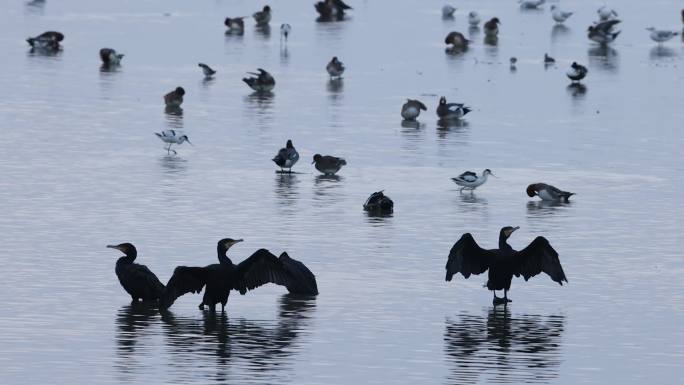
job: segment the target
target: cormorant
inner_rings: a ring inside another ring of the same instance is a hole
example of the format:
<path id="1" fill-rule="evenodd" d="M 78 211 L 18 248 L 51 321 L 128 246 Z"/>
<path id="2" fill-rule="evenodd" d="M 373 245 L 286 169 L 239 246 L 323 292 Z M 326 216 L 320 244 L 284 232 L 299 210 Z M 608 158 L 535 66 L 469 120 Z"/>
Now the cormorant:
<path id="1" fill-rule="evenodd" d="M 226 238 L 218 241 L 217 248 L 219 263 L 201 267 L 195 267 L 177 266 L 160 299 L 160 308 L 165 309 L 171 306 L 177 298 L 189 292 L 198 293 L 205 287 L 203 300 L 198 307 L 202 310 L 206 304 L 213 312 L 217 303 L 221 304 L 223 312 L 231 290 L 236 290 L 243 294 L 267 283 L 274 283 L 286 287 L 290 293 L 312 295 L 318 295 L 317 285 L 314 274 L 302 263 L 291 258 L 284 252 L 278 258 L 265 249 L 260 249 L 242 262 L 235 265 L 226 254 L 229 248 L 243 240 Z"/>
<path id="2" fill-rule="evenodd" d="M 164 286 L 159 280 L 156 275 L 152 272 L 144 265 L 133 263 L 137 256 L 137 249 L 130 243 L 124 243 L 117 245 L 107 245 L 108 248 L 113 248 L 119 250 L 126 255 L 117 260 L 115 271 L 118 278 L 123 288 L 131 295 L 133 302 L 137 302 L 139 298 L 145 301 L 155 301 L 159 299 L 164 290 Z"/>
<path id="3" fill-rule="evenodd" d="M 498 249 L 486 250 L 481 248 L 475 241 L 470 233 L 463 234 L 459 241 L 451 249 L 446 266 L 446 281 L 451 281 L 453 275 L 460 272 L 466 279 L 472 274 L 481 274 L 489 269 L 487 287 L 494 292 L 493 305 L 511 302 L 507 297 L 513 275 L 517 277 L 522 275 L 525 281 L 542 272 L 548 274 L 553 280 L 561 285 L 563 281 L 568 282 L 558 258 L 558 254 L 551 246 L 546 238 L 539 236 L 532 241 L 527 247 L 519 251 L 514 250 L 507 242 L 507 238 L 520 227 L 505 226 L 500 231 Z M 496 296 L 496 290 L 504 290 L 504 297 L 500 298 Z"/>

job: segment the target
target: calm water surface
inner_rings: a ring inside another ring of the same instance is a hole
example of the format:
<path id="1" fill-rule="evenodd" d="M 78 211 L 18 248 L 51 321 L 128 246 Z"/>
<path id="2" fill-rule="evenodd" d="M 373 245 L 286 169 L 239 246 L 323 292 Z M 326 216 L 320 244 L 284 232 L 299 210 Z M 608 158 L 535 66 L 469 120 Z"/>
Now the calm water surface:
<path id="1" fill-rule="evenodd" d="M 244 36 L 224 36 L 223 17 L 249 15 L 264 4 L 251 1 L 48 1 L 41 7 L 10 1 L 0 15 L 1 70 L 0 232 L 2 236 L 0 296 L 0 383 L 456 384 L 469 383 L 678 383 L 684 356 L 684 267 L 681 250 L 682 189 L 682 40 L 676 39 L 658 48 L 648 37 L 645 26 L 681 28 L 678 2 L 614 3 L 624 21 L 618 42 L 605 50 L 589 43 L 585 34 L 599 3 L 568 0 L 563 7 L 577 11 L 565 26 L 554 26 L 548 10 L 522 12 L 513 1 L 461 1 L 455 20 L 441 20 L 441 2 L 349 1 L 355 11 L 342 23 L 316 23 L 312 1 L 270 1 L 274 13 L 270 31 L 256 31 L 249 19 Z M 198 312 L 199 296 L 184 295 L 168 313 L 130 303 L 113 272 L 118 253 L 103 246 L 128 240 L 137 246 L 140 260 L 166 282 L 176 265 L 203 265 L 215 262 L 215 242 L 224 236 L 246 239 L 229 253 L 238 262 L 262 246 L 301 259 L 316 273 L 321 294 L 315 299 L 290 298 L 281 287 L 266 286 L 244 296 L 232 295 L 226 316 Z M 510 243 L 521 249 L 539 234 L 549 238 L 559 253 L 570 284 L 561 288 L 544 275 L 530 281 L 514 280 L 510 307 L 493 309 L 484 276 L 444 283 L 444 266 L 449 249 L 462 233 L 471 231 L 482 246 L 494 248 L 500 226 L 521 225 Z M 525 185 L 541 180 L 578 193 L 572 204 L 554 206 L 527 199 Z M 467 31 L 466 16 L 471 9 L 503 21 L 498 45 L 484 45 L 482 32 Z M 475 108 L 460 125 L 439 126 L 434 112 L 440 94 Z M 53 56 L 31 54 L 23 39 L 46 30 L 65 32 L 64 50 Z M 239 79 L 259 66 L 271 71 L 278 81 L 272 97 L 255 96 Z M 449 178 L 469 169 L 480 172 L 487 167 L 497 174 L 474 194 L 461 195 Z M 270 158 L 291 138 L 302 157 L 292 176 L 277 175 Z M 396 203 L 393 217 L 368 217 L 360 207 L 369 194 L 382 188 Z M 308 162 L 316 152 L 346 157 L 348 164 L 335 179 L 320 176 Z M 169 156 L 153 132 L 169 128 L 184 130 L 194 143 Z M 429 106 L 417 126 L 402 124 L 398 110 L 406 97 L 419 98 Z M 449 30 L 461 30 L 475 41 L 463 55 L 445 55 L 442 40 Z M 180 85 L 187 91 L 182 114 L 165 114 L 161 95 Z M 117 71 L 101 71 L 97 51 L 106 45 L 127 54 Z M 586 88 L 570 88 L 564 74 L 572 60 L 588 65 Z M 323 67 L 336 54 L 349 68 L 341 82 L 330 82 Z M 203 81 L 197 62 L 207 62 L 218 70 L 215 80 Z M 279 43 L 279 26 L 286 21 L 294 27 L 286 48 Z M 547 51 L 558 64 L 545 69 L 541 61 Z M 519 58 L 516 72 L 509 69 L 510 56 Z"/>

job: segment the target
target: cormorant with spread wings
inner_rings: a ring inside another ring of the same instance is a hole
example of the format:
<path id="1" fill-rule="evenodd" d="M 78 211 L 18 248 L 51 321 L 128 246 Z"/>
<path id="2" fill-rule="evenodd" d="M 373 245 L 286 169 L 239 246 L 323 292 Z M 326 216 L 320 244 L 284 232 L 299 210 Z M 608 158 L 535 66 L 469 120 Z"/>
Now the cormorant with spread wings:
<path id="1" fill-rule="evenodd" d="M 510 288 L 513 275 L 517 277 L 522 275 L 525 281 L 542 272 L 548 274 L 552 280 L 562 285 L 563 281 L 568 282 L 558 257 L 558 254 L 544 237 L 540 236 L 536 238 L 525 248 L 519 251 L 514 250 L 507 242 L 511 234 L 519 228 L 507 226 L 501 229 L 499 237 L 499 249 L 485 250 L 478 245 L 470 233 L 465 233 L 451 249 L 446 266 L 446 281 L 451 281 L 453 275 L 460 272 L 466 279 L 472 274 L 481 274 L 489 269 L 487 287 L 494 292 L 493 305 L 511 302 L 507 297 L 507 292 Z M 504 297 L 500 298 L 496 296 L 496 290 L 504 290 Z"/>
<path id="2" fill-rule="evenodd" d="M 243 294 L 267 283 L 273 283 L 284 286 L 293 294 L 318 295 L 317 285 L 314 274 L 302 263 L 289 257 L 286 252 L 277 257 L 265 249 L 260 249 L 242 262 L 236 265 L 226 255 L 228 249 L 243 240 L 226 238 L 218 241 L 217 248 L 219 263 L 201 267 L 195 267 L 177 266 L 160 299 L 160 308 L 165 309 L 171 306 L 177 298 L 189 292 L 198 293 L 204 288 L 204 297 L 198 308 L 203 309 L 206 304 L 214 312 L 217 303 L 221 303 L 223 312 L 231 290 L 236 290 Z"/>

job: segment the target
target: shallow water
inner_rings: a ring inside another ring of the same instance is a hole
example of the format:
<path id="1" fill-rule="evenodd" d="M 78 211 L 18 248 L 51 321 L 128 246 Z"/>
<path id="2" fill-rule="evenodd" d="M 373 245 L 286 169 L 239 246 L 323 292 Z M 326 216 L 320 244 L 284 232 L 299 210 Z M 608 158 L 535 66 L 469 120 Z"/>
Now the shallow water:
<path id="1" fill-rule="evenodd" d="M 0 383 L 219 383 L 290 384 L 633 383 L 676 383 L 684 356 L 684 289 L 678 220 L 682 217 L 681 107 L 683 43 L 678 38 L 657 48 L 643 29 L 650 25 L 680 29 L 679 5 L 673 2 L 618 4 L 623 32 L 614 45 L 604 50 L 587 41 L 584 30 L 596 16 L 594 2 L 566 2 L 563 7 L 577 11 L 564 27 L 554 26 L 548 11 L 520 11 L 513 1 L 460 1 L 455 20 L 441 20 L 441 2 L 348 1 L 355 9 L 344 23 L 317 23 L 311 2 L 274 1 L 270 35 L 247 24 L 244 36 L 224 36 L 223 17 L 251 14 L 262 5 L 247 1 L 47 1 L 41 6 L 12 2 L 0 16 L 2 150 L 0 154 L 0 187 L 3 278 L 0 282 Z M 165 315 L 143 305 L 132 306 L 112 271 L 119 253 L 103 246 L 128 240 L 137 246 L 140 260 L 166 282 L 176 265 L 203 265 L 215 262 L 215 242 L 224 236 L 246 239 L 229 253 L 238 262 L 263 246 L 278 254 L 285 249 L 316 272 L 320 294 L 316 299 L 290 298 L 281 287 L 265 286 L 244 296 L 232 295 L 225 317 L 197 311 L 200 296 L 185 295 Z M 493 309 L 484 276 L 444 283 L 444 266 L 449 249 L 462 233 L 471 232 L 483 247 L 494 247 L 500 226 L 520 225 L 510 244 L 521 249 L 537 235 L 546 236 L 559 253 L 570 284 L 560 287 L 545 276 L 513 282 L 510 307 Z M 442 39 L 451 29 L 467 33 L 466 14 L 471 9 L 503 21 L 497 46 L 483 45 L 482 34 L 472 34 L 473 47 L 462 55 L 445 55 Z M 524 186 L 541 180 L 578 193 L 571 205 L 546 205 L 527 198 Z M 441 94 L 475 108 L 461 124 L 441 128 L 433 111 Z M 31 54 L 23 38 L 52 29 L 65 32 L 64 50 L 53 56 Z M 449 178 L 469 169 L 479 172 L 488 167 L 497 175 L 472 194 L 460 194 Z M 272 72 L 278 82 L 269 97 L 254 95 L 239 79 L 259 66 Z M 277 175 L 270 158 L 291 138 L 302 156 L 293 175 Z M 382 188 L 396 203 L 392 217 L 370 217 L 360 208 L 369 194 Z M 309 163 L 316 152 L 346 157 L 348 163 L 335 178 L 321 177 Z M 181 145 L 176 156 L 167 154 L 153 132 L 169 128 L 184 130 L 195 146 Z M 417 126 L 402 124 L 398 110 L 406 97 L 422 99 L 429 107 Z M 97 51 L 106 45 L 127 54 L 117 71 L 101 71 Z M 180 85 L 187 91 L 181 114 L 165 113 L 161 95 Z M 572 60 L 587 64 L 590 71 L 583 88 L 570 87 L 564 73 Z M 323 67 L 336 54 L 349 68 L 341 81 L 331 83 Z M 197 61 L 206 62 L 219 71 L 214 80 L 203 81 Z M 279 24 L 288 21 L 294 29 L 286 46 L 279 44 Z M 546 51 L 558 61 L 546 69 L 541 61 Z M 510 56 L 519 58 L 515 72 L 507 65 Z"/>

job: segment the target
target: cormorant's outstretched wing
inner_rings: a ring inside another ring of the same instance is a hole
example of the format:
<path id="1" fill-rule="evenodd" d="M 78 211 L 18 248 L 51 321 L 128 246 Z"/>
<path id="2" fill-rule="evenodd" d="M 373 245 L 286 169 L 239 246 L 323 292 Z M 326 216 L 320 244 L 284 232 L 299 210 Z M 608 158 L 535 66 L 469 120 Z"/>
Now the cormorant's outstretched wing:
<path id="1" fill-rule="evenodd" d="M 203 267 L 193 267 L 180 266 L 176 267 L 172 276 L 168 282 L 160 300 L 160 307 L 164 309 L 168 308 L 174 303 L 176 299 L 185 294 L 191 292 L 198 293 L 202 290 L 206 283 L 208 275 L 208 270 Z"/>
<path id="2" fill-rule="evenodd" d="M 286 287 L 290 293 L 298 294 L 317 295 L 318 293 L 317 286 L 314 274 L 302 263 L 289 257 L 285 252 L 279 258 L 274 255 L 265 249 L 259 249 L 252 255 L 241 263 L 237 265 L 234 274 L 233 288 L 243 294 L 267 283 L 274 283 Z"/>
<path id="3" fill-rule="evenodd" d="M 490 261 L 494 255 L 492 251 L 482 249 L 475 241 L 470 233 L 465 233 L 455 244 L 451 249 L 446 266 L 446 281 L 451 281 L 453 275 L 460 272 L 467 279 L 471 274 L 480 274 L 486 271 L 489 267 Z"/>
<path id="4" fill-rule="evenodd" d="M 526 281 L 530 278 L 542 272 L 546 273 L 551 277 L 553 281 L 558 282 L 561 286 L 563 281 L 568 282 L 558 257 L 558 254 L 549 243 L 546 238 L 539 236 L 532 241 L 527 247 L 517 253 L 515 257 L 518 263 L 515 275 L 518 276 L 522 275 Z"/>

